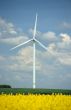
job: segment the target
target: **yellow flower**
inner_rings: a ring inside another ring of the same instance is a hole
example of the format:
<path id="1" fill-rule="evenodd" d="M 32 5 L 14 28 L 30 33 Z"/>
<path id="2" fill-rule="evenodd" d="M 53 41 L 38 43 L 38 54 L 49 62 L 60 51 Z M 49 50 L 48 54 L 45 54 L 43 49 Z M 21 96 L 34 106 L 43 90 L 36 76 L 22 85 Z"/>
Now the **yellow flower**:
<path id="1" fill-rule="evenodd" d="M 0 94 L 0 110 L 71 110 L 71 95 L 61 95 L 63 94 L 59 95 L 60 94 L 56 95 L 52 94 L 53 95 L 35 95 L 31 94 L 27 95 L 16 94 L 16 95 L 11 94 L 11 95 L 2 94 L 1 96 Z"/>

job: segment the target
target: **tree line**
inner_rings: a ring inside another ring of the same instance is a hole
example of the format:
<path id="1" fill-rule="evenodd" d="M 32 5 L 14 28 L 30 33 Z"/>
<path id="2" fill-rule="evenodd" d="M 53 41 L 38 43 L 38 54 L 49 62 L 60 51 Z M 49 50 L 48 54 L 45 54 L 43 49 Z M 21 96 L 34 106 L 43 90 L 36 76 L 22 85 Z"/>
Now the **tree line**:
<path id="1" fill-rule="evenodd" d="M 11 88 L 11 86 L 9 85 L 0 85 L 0 88 Z"/>

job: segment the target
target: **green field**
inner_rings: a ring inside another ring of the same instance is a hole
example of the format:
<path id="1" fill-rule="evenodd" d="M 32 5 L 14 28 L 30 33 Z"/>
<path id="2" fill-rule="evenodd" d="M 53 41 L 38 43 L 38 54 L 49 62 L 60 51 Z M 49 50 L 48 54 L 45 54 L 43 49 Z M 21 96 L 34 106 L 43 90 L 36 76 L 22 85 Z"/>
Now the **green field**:
<path id="1" fill-rule="evenodd" d="M 67 95 L 71 95 L 71 90 L 61 89 L 40 89 L 36 88 L 38 89 L 26 88 L 0 88 L 0 94 L 3 94 L 1 93 L 6 94 L 12 94 L 10 93 L 15 94 L 50 94 L 54 93 L 55 94 L 59 94 L 57 93 L 62 94 L 60 93 Z"/>

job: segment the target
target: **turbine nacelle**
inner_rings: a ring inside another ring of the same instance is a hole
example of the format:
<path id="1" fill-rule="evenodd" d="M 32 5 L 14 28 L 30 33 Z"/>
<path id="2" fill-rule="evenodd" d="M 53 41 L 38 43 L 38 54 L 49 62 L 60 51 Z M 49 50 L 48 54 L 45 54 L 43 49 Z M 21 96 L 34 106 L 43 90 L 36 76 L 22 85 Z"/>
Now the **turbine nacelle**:
<path id="1" fill-rule="evenodd" d="M 34 37 L 32 40 L 35 44 L 36 40 Z"/>

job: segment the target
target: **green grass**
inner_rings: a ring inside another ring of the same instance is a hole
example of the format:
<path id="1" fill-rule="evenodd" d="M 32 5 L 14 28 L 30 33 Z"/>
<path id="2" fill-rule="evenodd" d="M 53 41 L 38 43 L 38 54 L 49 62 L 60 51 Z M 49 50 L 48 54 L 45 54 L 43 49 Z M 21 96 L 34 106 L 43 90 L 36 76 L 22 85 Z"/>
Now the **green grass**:
<path id="1" fill-rule="evenodd" d="M 3 94 L 1 93 L 6 94 L 12 94 L 10 93 L 15 94 L 50 94 L 54 93 L 55 94 L 59 94 L 57 93 L 62 94 L 60 93 L 67 95 L 71 95 L 71 90 L 61 89 L 40 89 L 36 88 L 38 89 L 26 88 L 0 88 L 0 94 Z"/>

